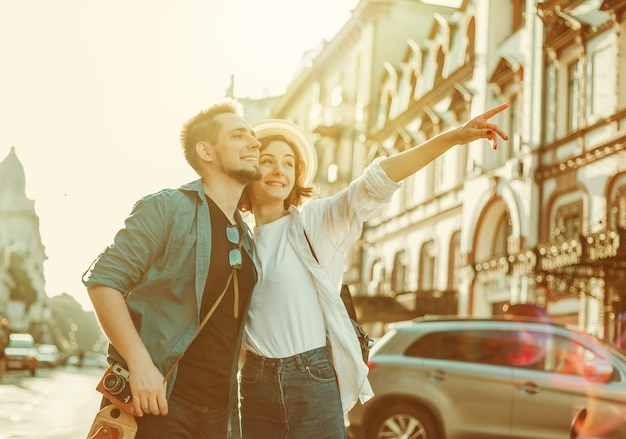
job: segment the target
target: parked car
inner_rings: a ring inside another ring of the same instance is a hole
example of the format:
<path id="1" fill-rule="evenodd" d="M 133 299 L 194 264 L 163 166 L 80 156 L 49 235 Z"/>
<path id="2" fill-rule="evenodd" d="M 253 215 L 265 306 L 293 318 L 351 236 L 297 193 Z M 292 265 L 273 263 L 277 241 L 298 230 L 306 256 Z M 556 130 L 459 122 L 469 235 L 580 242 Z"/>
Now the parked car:
<path id="1" fill-rule="evenodd" d="M 38 366 L 42 366 L 47 367 L 54 368 L 58 366 L 60 362 L 60 354 L 58 349 L 56 345 L 50 344 L 39 344 L 37 347 L 37 355 L 36 355 Z"/>
<path id="2" fill-rule="evenodd" d="M 32 376 L 36 376 L 37 364 L 37 351 L 34 339 L 31 334 L 23 333 L 13 333 L 9 335 L 9 342 L 4 351 L 5 355 L 7 369 L 28 370 Z"/>
<path id="3" fill-rule="evenodd" d="M 433 317 L 392 324 L 389 331 L 373 345 L 370 355 L 369 376 L 375 396 L 364 404 L 357 404 L 348 414 L 350 436 L 362 439 L 402 438 L 421 439 L 502 439 L 561 439 L 569 437 L 571 425 L 577 414 L 584 410 L 584 422 L 579 419 L 577 428 L 581 437 L 626 438 L 626 358 L 620 352 L 589 335 L 574 328 L 534 319 L 506 318 L 479 319 L 451 317 Z"/>

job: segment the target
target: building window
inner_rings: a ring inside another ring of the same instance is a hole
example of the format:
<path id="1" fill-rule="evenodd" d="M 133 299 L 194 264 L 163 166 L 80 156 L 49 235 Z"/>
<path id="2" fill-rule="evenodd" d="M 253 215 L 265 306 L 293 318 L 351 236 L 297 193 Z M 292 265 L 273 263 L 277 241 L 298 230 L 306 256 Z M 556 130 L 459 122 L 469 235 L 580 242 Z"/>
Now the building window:
<path id="1" fill-rule="evenodd" d="M 394 259 L 394 265 L 392 275 L 391 284 L 391 290 L 397 293 L 401 293 L 405 291 L 405 286 L 407 267 L 407 260 L 406 251 L 400 250 L 396 255 Z"/>
<path id="2" fill-rule="evenodd" d="M 611 115 L 615 110 L 615 98 L 616 100 L 615 85 L 616 80 L 615 76 L 614 61 L 615 57 L 612 47 L 609 46 L 598 50 L 592 55 L 591 62 L 591 93 L 590 102 L 592 115 L 596 117 L 601 117 Z"/>
<path id="3" fill-rule="evenodd" d="M 520 134 L 518 127 L 521 119 L 518 110 L 520 101 L 519 103 L 517 92 L 507 97 L 510 104 L 505 117 L 507 117 L 506 125 L 506 130 L 511 140 L 507 141 L 498 141 L 498 158 L 500 165 L 504 165 L 509 160 L 514 157 L 514 147 L 519 148 L 520 140 Z"/>
<path id="4" fill-rule="evenodd" d="M 442 47 L 439 47 L 437 51 L 436 60 L 437 65 L 435 74 L 434 79 L 434 86 L 438 85 L 438 84 L 444 80 L 443 74 L 444 70 L 444 65 L 446 61 L 446 56 L 444 52 Z"/>
<path id="5" fill-rule="evenodd" d="M 568 118 L 567 123 L 568 133 L 572 133 L 578 130 L 579 126 L 580 108 L 580 95 L 581 69 L 582 63 L 578 60 L 577 60 L 568 66 Z"/>
<path id="6" fill-rule="evenodd" d="M 526 0 L 512 0 L 513 11 L 512 24 L 513 32 L 515 32 L 521 28 L 525 26 L 526 8 Z"/>
<path id="7" fill-rule="evenodd" d="M 613 223 L 617 227 L 626 228 L 626 186 L 622 186 L 617 191 L 613 209 L 614 219 Z"/>
<path id="8" fill-rule="evenodd" d="M 556 216 L 554 235 L 564 238 L 574 238 L 580 236 L 582 233 L 582 222 L 581 218 L 582 210 L 582 201 L 578 201 L 560 207 L 557 211 Z"/>
<path id="9" fill-rule="evenodd" d="M 519 98 L 519 94 L 517 93 L 511 95 L 509 99 L 510 103 L 509 120 L 508 124 L 510 136 L 515 140 L 511 142 L 505 142 L 506 144 L 510 144 L 509 149 L 511 149 L 511 155 L 520 153 L 521 149 L 521 125 L 522 115 L 520 109 L 522 103 Z"/>
<path id="10" fill-rule="evenodd" d="M 419 290 L 428 291 L 434 289 L 435 281 L 436 257 L 436 250 L 434 241 L 427 241 L 422 247 L 420 252 L 419 269 L 418 271 L 419 275 L 418 282 L 419 280 Z"/>
<path id="11" fill-rule="evenodd" d="M 557 115 L 556 106 L 557 108 L 557 70 L 555 65 L 552 63 L 547 67 L 546 76 L 546 98 L 544 99 L 545 109 L 545 136 L 547 144 L 555 141 L 556 137 Z"/>
<path id="12" fill-rule="evenodd" d="M 461 276 L 460 269 L 462 265 L 462 259 L 460 243 L 460 239 L 461 233 L 457 231 L 452 235 L 450 243 L 450 249 L 448 261 L 448 285 L 447 289 L 455 291 L 458 290 Z"/>
<path id="13" fill-rule="evenodd" d="M 381 83 L 380 100 L 378 108 L 377 127 L 384 127 L 389 119 L 390 119 L 394 98 L 397 91 L 397 76 L 395 70 L 391 67 L 387 67 L 386 73 L 384 79 Z"/>
<path id="14" fill-rule="evenodd" d="M 577 215 L 572 216 L 563 217 L 563 225 L 566 232 L 565 236 L 570 237 L 575 237 L 581 234 L 581 218 Z"/>
<path id="15" fill-rule="evenodd" d="M 382 259 L 378 259 L 372 264 L 371 273 L 371 279 L 370 283 L 368 287 L 368 291 L 370 295 L 380 295 L 383 291 L 384 282 L 385 274 L 385 268 Z"/>
<path id="16" fill-rule="evenodd" d="M 504 256 L 508 254 L 508 243 L 509 239 L 512 234 L 512 224 L 510 216 L 507 210 L 498 223 L 495 233 L 493 243 L 492 256 Z"/>

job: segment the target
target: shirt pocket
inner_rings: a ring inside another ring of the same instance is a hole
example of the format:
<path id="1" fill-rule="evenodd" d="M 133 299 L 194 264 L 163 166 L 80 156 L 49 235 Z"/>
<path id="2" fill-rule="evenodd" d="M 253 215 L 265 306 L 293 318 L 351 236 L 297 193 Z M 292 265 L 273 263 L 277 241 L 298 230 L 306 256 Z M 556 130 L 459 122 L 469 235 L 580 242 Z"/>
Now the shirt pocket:
<path id="1" fill-rule="evenodd" d="M 165 271 L 178 278 L 190 276 L 195 276 L 196 260 L 196 235 L 187 234 L 183 235 L 175 235 L 162 256 Z"/>

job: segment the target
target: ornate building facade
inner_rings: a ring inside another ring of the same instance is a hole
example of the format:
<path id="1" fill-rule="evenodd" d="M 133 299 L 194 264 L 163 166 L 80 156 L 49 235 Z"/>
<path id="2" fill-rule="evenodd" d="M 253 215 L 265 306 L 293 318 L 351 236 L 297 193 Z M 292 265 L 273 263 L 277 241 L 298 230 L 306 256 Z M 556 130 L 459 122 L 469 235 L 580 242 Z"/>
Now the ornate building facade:
<path id="1" fill-rule="evenodd" d="M 370 323 L 370 331 L 383 333 L 384 323 L 430 313 L 491 316 L 503 313 L 508 305 L 526 302 L 544 308 L 553 320 L 574 324 L 617 344 L 621 341 L 626 300 L 626 74 L 626 0 L 461 0 L 453 8 L 417 1 L 361 0 L 334 39 L 305 55 L 305 66 L 272 108 L 272 116 L 291 119 L 307 131 L 316 145 L 320 162 L 318 178 L 323 196 L 345 187 L 373 158 L 402 150 L 455 126 L 499 102 L 508 101 L 512 107 L 496 119 L 512 139 L 493 152 L 485 141 L 455 147 L 409 179 L 377 217 L 365 225 L 361 240 L 347 259 L 345 281 L 352 285 L 360 318 Z"/>
<path id="2" fill-rule="evenodd" d="M 39 228 L 39 220 L 34 208 L 34 201 L 26 197 L 25 190 L 25 172 L 13 146 L 8 154 L 0 163 L 0 317 L 5 316 L 9 319 L 9 329 L 13 332 L 30 332 L 39 341 L 43 336 L 47 300 L 43 268 L 43 264 L 46 259 L 45 248 L 42 243 Z"/>

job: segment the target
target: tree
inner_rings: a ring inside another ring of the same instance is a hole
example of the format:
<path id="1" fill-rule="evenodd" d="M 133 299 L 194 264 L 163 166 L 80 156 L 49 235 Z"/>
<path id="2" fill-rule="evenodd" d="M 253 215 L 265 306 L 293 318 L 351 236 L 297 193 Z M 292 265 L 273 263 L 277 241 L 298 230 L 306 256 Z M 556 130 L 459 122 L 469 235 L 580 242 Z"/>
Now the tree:
<path id="1" fill-rule="evenodd" d="M 63 294 L 50 298 L 49 305 L 53 319 L 50 323 L 50 328 L 56 343 L 63 351 L 69 354 L 75 353 L 79 351 L 92 352 L 105 352 L 108 345 L 106 338 L 101 328 L 93 311 L 85 311 L 75 298 L 64 292 Z"/>

